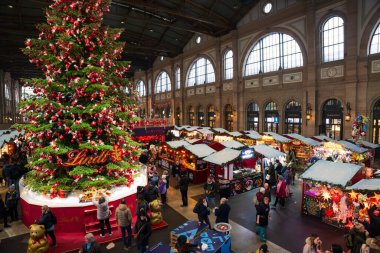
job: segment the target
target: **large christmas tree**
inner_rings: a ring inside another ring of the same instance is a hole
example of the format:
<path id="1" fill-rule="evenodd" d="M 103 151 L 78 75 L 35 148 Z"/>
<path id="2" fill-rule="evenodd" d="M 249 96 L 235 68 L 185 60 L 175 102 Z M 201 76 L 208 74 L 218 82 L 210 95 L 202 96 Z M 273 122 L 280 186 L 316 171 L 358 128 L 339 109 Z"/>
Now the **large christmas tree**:
<path id="1" fill-rule="evenodd" d="M 28 39 L 23 52 L 29 57 L 30 61 L 42 69 L 45 77 L 25 80 L 25 85 L 33 87 L 34 96 L 20 103 L 20 112 L 28 119 L 28 123 L 17 125 L 17 128 L 26 130 L 26 140 L 33 153 L 28 162 L 32 169 L 25 181 L 33 190 L 47 192 L 53 189 L 70 190 L 74 189 L 85 190 L 92 187 L 103 188 L 124 184 L 129 185 L 133 182 L 133 177 L 138 166 L 136 162 L 140 153 L 139 144 L 130 139 L 130 131 L 138 119 L 135 114 L 138 104 L 138 97 L 132 83 L 122 76 L 129 66 L 129 62 L 119 61 L 125 44 L 116 41 L 120 36 L 122 29 L 113 29 L 101 26 L 104 13 L 109 11 L 110 0 L 55 0 L 46 11 L 47 23 L 36 26 L 40 33 L 38 39 Z"/>

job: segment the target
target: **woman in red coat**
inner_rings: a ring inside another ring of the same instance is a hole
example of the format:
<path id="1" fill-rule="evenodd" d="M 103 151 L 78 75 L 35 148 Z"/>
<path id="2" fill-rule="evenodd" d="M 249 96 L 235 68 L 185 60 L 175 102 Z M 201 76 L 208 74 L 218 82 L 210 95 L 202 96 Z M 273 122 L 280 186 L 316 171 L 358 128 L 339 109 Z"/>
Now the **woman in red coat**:
<path id="1" fill-rule="evenodd" d="M 282 176 L 280 175 L 276 184 L 276 199 L 274 204 L 273 206 L 275 209 L 278 202 L 278 200 L 280 204 L 283 208 L 285 206 L 286 190 L 286 182 Z"/>

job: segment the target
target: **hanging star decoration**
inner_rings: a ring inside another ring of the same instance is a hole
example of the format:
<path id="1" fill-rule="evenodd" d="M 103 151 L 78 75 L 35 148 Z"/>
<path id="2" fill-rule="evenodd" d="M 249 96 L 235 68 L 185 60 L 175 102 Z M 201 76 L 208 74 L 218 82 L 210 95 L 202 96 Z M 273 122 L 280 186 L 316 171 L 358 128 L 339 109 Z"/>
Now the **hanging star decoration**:
<path id="1" fill-rule="evenodd" d="M 374 193 L 374 196 L 371 197 L 371 199 L 374 199 L 375 203 L 379 203 L 380 201 L 380 194 Z"/>
<path id="2" fill-rule="evenodd" d="M 367 199 L 367 195 L 365 194 L 359 194 L 358 198 L 358 202 L 363 204 L 364 203 L 365 203 Z"/>
<path id="3" fill-rule="evenodd" d="M 351 199 L 356 200 L 359 194 L 360 193 L 357 193 L 352 190 L 349 194 Z"/>
<path id="4" fill-rule="evenodd" d="M 327 201 L 327 200 L 331 199 L 331 195 L 330 192 L 326 190 L 327 191 L 323 191 L 322 195 L 323 199 Z"/>

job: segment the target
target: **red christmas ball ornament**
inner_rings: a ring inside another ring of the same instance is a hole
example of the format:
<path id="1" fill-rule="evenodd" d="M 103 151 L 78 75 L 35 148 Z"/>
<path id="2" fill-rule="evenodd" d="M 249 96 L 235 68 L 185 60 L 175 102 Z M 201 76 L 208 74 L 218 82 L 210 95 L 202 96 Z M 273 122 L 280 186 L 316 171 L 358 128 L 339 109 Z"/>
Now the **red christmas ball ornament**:
<path id="1" fill-rule="evenodd" d="M 332 195 L 332 201 L 337 203 L 338 202 L 340 201 L 341 197 L 342 196 L 337 193 L 336 193 Z"/>
<path id="2" fill-rule="evenodd" d="M 96 126 L 96 122 L 94 121 L 92 121 L 91 124 L 92 127 L 95 127 Z"/>
<path id="3" fill-rule="evenodd" d="M 41 133 L 40 134 L 39 133 L 37 137 L 39 140 L 43 139 L 44 135 L 45 134 Z"/>
<path id="4" fill-rule="evenodd" d="M 64 136 L 62 135 L 60 135 L 59 138 L 60 140 L 64 140 Z"/>
<path id="5" fill-rule="evenodd" d="M 328 209 L 326 210 L 325 211 L 325 215 L 328 217 L 333 217 L 334 213 L 332 209 Z"/>
<path id="6" fill-rule="evenodd" d="M 54 121 L 58 120 L 57 119 L 57 118 L 54 114 L 52 117 L 51 115 L 51 120 Z"/>

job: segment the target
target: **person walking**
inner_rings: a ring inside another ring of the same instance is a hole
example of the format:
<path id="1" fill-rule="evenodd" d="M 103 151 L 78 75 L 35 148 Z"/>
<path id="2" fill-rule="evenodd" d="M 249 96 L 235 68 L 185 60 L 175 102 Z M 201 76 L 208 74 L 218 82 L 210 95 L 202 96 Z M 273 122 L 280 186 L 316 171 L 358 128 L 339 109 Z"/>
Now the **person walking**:
<path id="1" fill-rule="evenodd" d="M 206 199 L 209 206 L 212 210 L 215 206 L 215 197 L 217 188 L 215 183 L 212 178 L 213 177 L 208 177 L 207 180 L 206 184 L 204 186 L 205 193 L 206 195 Z"/>
<path id="2" fill-rule="evenodd" d="M 162 179 L 165 179 L 166 181 L 166 189 L 168 190 L 170 185 L 169 182 L 170 178 L 168 170 L 164 170 L 162 175 Z"/>
<path id="3" fill-rule="evenodd" d="M 265 191 L 264 193 L 264 197 L 268 197 L 269 201 L 270 204 L 271 200 L 271 192 L 270 185 L 267 183 L 265 183 L 264 186 Z"/>
<path id="4" fill-rule="evenodd" d="M 286 183 L 283 177 L 281 175 L 278 177 L 278 181 L 276 185 L 276 198 L 275 202 L 273 206 L 273 208 L 276 208 L 277 203 L 279 202 L 282 207 L 285 207 L 286 189 Z"/>
<path id="5" fill-rule="evenodd" d="M 91 233 L 89 233 L 85 235 L 85 243 L 84 243 L 79 251 L 79 253 L 102 253 L 101 247 L 99 243 L 96 241 L 94 235 Z"/>
<path id="6" fill-rule="evenodd" d="M 220 202 L 220 206 L 215 208 L 214 211 L 216 218 L 216 223 L 229 223 L 229 213 L 231 208 L 230 207 L 227 202 L 228 200 L 225 198 L 221 198 Z"/>
<path id="7" fill-rule="evenodd" d="M 259 204 L 256 209 L 257 210 L 256 217 L 256 233 L 259 234 L 261 243 L 262 242 L 266 242 L 266 236 L 265 236 L 267 225 L 268 227 L 269 219 L 269 214 L 270 210 L 269 203 L 269 199 L 266 197 L 264 197 L 264 201 L 260 203 Z"/>
<path id="8" fill-rule="evenodd" d="M 40 219 L 35 222 L 35 223 L 40 225 L 44 225 L 45 229 L 45 235 L 49 235 L 52 241 L 51 247 L 55 247 L 56 245 L 56 238 L 54 232 L 55 224 L 57 223 L 55 215 L 51 212 L 50 208 L 46 205 L 45 205 L 43 206 L 42 207 L 42 213 Z"/>
<path id="9" fill-rule="evenodd" d="M 124 246 L 124 250 L 129 250 L 131 246 L 132 231 L 131 227 L 132 221 L 132 216 L 131 212 L 129 208 L 126 204 L 125 199 L 122 199 L 119 205 L 116 210 L 115 214 L 115 218 L 119 227 L 121 231 L 123 244 Z M 126 237 L 126 230 L 128 234 L 128 237 Z"/>
<path id="10" fill-rule="evenodd" d="M 104 224 L 106 224 L 107 230 L 110 237 L 112 233 L 112 232 L 109 220 L 110 214 L 111 216 L 111 210 L 110 212 L 108 204 L 109 202 L 108 197 L 104 194 L 100 197 L 98 201 L 96 201 L 96 193 L 95 193 L 92 200 L 93 204 L 97 207 L 97 218 L 99 221 L 101 232 L 100 237 L 105 237 Z"/>
<path id="11" fill-rule="evenodd" d="M 151 225 L 149 219 L 147 215 L 144 211 L 141 211 L 134 228 L 134 235 L 137 241 L 137 248 L 141 253 L 145 253 L 148 247 L 149 243 L 149 239 L 151 235 L 151 230 L 152 232 Z"/>
<path id="12" fill-rule="evenodd" d="M 166 204 L 167 188 L 166 176 L 164 175 L 162 175 L 162 177 L 159 181 L 159 186 L 158 188 L 161 199 L 161 204 L 164 205 Z"/>
<path id="13" fill-rule="evenodd" d="M 15 188 L 15 185 L 11 185 L 5 196 L 5 202 L 8 212 L 7 212 L 10 217 L 12 222 L 18 220 L 18 210 L 17 210 L 19 198 L 19 194 Z"/>
<path id="14" fill-rule="evenodd" d="M 184 207 L 188 206 L 188 199 L 187 194 L 189 182 L 189 179 L 186 173 L 182 174 L 181 173 L 181 177 L 179 181 L 179 188 L 181 193 L 182 203 L 181 207 Z"/>
<path id="15" fill-rule="evenodd" d="M 193 212 L 197 214 L 199 222 L 199 223 L 203 223 L 208 225 L 211 230 L 211 223 L 210 223 L 208 215 L 210 215 L 210 210 L 207 206 L 207 202 L 205 198 L 199 198 L 198 201 L 193 210 Z"/>

